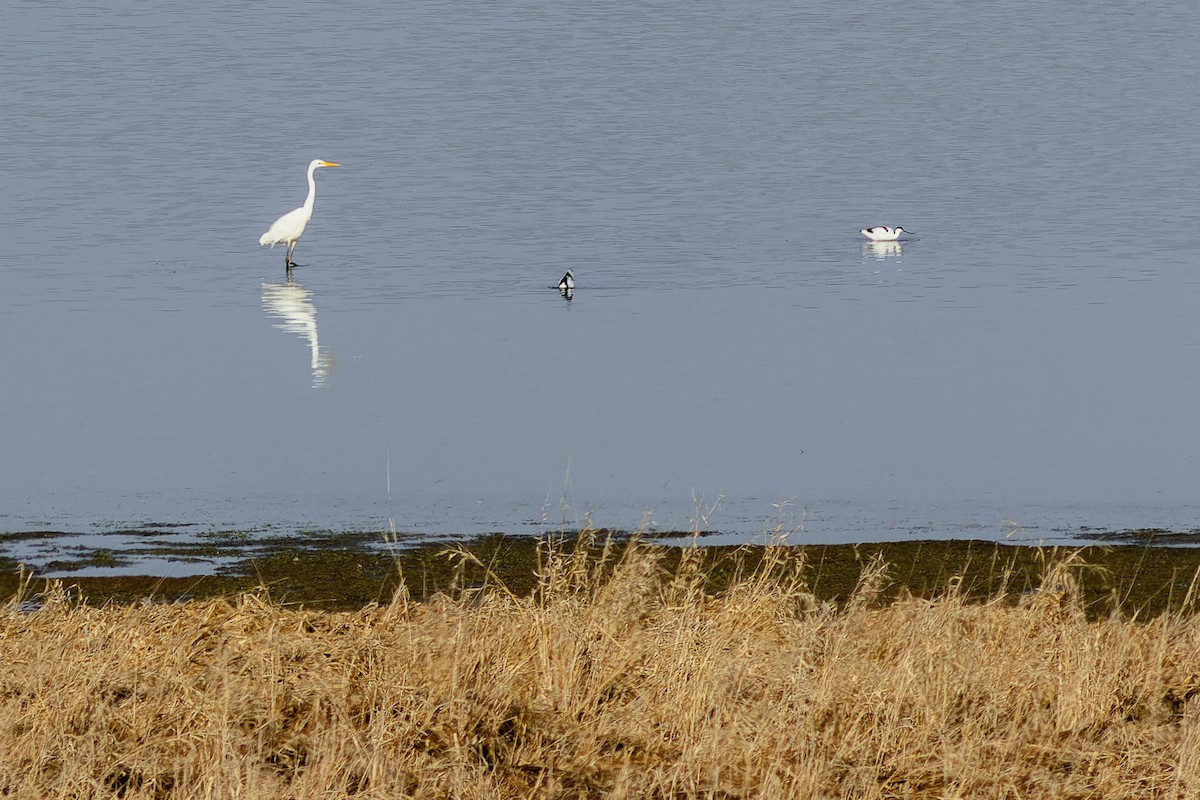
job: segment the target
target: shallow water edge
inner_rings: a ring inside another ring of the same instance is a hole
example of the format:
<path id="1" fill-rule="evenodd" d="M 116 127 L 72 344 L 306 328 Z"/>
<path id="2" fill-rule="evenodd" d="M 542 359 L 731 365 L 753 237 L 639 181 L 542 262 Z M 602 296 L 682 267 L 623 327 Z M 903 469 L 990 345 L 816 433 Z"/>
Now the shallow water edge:
<path id="1" fill-rule="evenodd" d="M 608 531 L 586 531 L 543 537 L 495 534 L 465 539 L 405 541 L 398 537 L 381 544 L 379 534 L 297 535 L 264 542 L 229 537 L 159 555 L 162 561 L 123 565 L 111 550 L 93 550 L 33 571 L 12 558 L 0 558 L 0 594 L 37 606 L 37 597 L 59 581 L 83 603 L 173 602 L 261 592 L 277 603 L 320 610 L 346 610 L 390 602 L 402 585 L 409 598 L 421 602 L 439 595 L 500 590 L 524 597 L 536 591 L 550 543 L 593 557 L 606 542 L 617 560 L 632 546 L 655 549 L 664 581 L 671 580 L 690 548 L 663 544 L 664 540 Z M 806 589 L 822 602 L 843 603 L 869 575 L 879 576 L 882 600 L 904 596 L 935 597 L 952 587 L 974 601 L 1045 590 L 1044 579 L 1051 566 L 1069 559 L 1088 614 L 1098 618 L 1118 613 L 1144 619 L 1166 612 L 1192 611 L 1200 568 L 1200 548 L 1191 547 L 1197 535 L 1139 531 L 1124 535 L 1124 544 L 1088 544 L 1077 547 L 1014 545 L 974 540 L 937 540 L 859 544 L 803 544 L 787 546 L 790 556 L 800 556 Z M 770 545 L 704 545 L 702 536 L 693 537 L 697 588 L 715 595 L 756 569 L 773 549 Z M 144 574 L 162 563 L 203 566 L 203 574 Z"/>

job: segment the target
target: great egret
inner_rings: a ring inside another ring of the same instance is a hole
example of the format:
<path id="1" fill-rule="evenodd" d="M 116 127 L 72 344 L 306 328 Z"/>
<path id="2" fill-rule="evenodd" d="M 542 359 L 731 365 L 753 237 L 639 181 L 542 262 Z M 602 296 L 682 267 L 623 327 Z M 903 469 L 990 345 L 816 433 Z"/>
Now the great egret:
<path id="1" fill-rule="evenodd" d="M 287 251 L 285 257 L 286 270 L 290 272 L 295 263 L 292 258 L 296 243 L 303 233 L 313 213 L 316 189 L 314 174 L 318 167 L 337 167 L 341 164 L 315 159 L 308 165 L 307 176 L 309 191 L 304 205 L 278 218 L 260 238 L 260 246 L 270 244 L 273 248 L 275 244 L 287 244 Z"/>
<path id="2" fill-rule="evenodd" d="M 886 226 L 876 226 L 871 228 L 861 229 L 860 233 L 869 239 L 874 242 L 893 242 L 899 240 L 900 235 L 906 233 L 912 234 L 912 231 L 907 231 L 902 227 L 891 228 Z"/>

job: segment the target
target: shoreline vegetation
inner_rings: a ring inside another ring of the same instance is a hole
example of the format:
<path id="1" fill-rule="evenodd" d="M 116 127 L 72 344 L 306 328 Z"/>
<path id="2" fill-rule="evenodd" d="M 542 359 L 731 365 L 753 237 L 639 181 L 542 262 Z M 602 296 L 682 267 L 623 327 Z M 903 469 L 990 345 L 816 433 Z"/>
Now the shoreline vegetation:
<path id="1" fill-rule="evenodd" d="M 1200 796 L 1200 554 L 1188 548 L 1138 546 L 1056 549 L 974 542 L 924 542 L 856 546 L 660 547 L 646 540 L 585 531 L 576 538 L 487 537 L 462 545 L 269 554 L 230 574 L 184 579 L 41 579 L 5 566 L 10 598 L 0 618 L 0 796 L 20 797 L 192 798 L 463 797 L 1143 798 Z"/>
<path id="2" fill-rule="evenodd" d="M 291 607 L 343 612 L 390 601 L 402 581 L 411 600 L 422 601 L 441 594 L 498 584 L 517 595 L 528 595 L 536 585 L 542 551 L 548 542 L 567 547 L 578 538 L 606 541 L 619 555 L 630 541 L 657 550 L 664 572 L 675 569 L 688 545 L 657 546 L 661 541 L 688 542 L 697 552 L 707 592 L 717 592 L 773 549 L 766 545 L 706 546 L 704 534 L 670 533 L 648 535 L 601 529 L 540 535 L 493 534 L 457 539 L 432 540 L 414 535 L 360 532 L 310 532 L 264 538 L 237 532 L 211 535 L 190 543 L 154 544 L 137 549 L 61 547 L 73 535 L 49 532 L 0 535 L 0 546 L 38 540 L 60 554 L 34 569 L 0 555 L 0 599 L 21 592 L 36 594 L 48 586 L 47 573 L 84 603 L 172 602 L 233 596 L 266 589 L 273 602 Z M 902 591 L 925 597 L 944 591 L 952 580 L 968 599 L 985 599 L 1003 591 L 1025 592 L 1039 587 L 1048 562 L 1071 555 L 1088 568 L 1077 570 L 1081 598 L 1090 617 L 1104 616 L 1115 609 L 1144 618 L 1179 609 L 1194 576 L 1200 575 L 1200 534 L 1146 530 L 1096 536 L 1095 543 L 1070 547 L 960 539 L 844 544 L 792 544 L 784 537 L 772 539 L 805 559 L 807 588 L 818 599 L 842 604 L 858 586 L 866 568 L 877 560 L 888 564 L 890 577 L 883 596 L 892 599 Z M 175 577 L 139 571 L 140 559 L 201 565 L 203 574 Z M 140 536 L 152 540 L 153 532 L 136 531 L 114 537 Z"/>

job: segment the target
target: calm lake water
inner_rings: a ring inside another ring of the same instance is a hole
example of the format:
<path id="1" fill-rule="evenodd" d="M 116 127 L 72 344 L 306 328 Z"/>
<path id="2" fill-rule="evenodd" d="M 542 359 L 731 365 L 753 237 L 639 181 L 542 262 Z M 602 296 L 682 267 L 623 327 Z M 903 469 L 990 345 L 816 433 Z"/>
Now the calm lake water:
<path id="1" fill-rule="evenodd" d="M 0 202 L 0 530 L 100 532 L 145 525 L 250 530 L 389 528 L 433 534 L 556 529 L 565 524 L 721 530 L 739 538 L 781 527 L 805 542 L 955 536 L 1065 539 L 1087 527 L 1200 526 L 1200 272 L 1193 218 L 1200 205 L 1194 30 L 1184 4 L 880 3 L 733 2 L 201 3 L 174 10 L 16 1 L 0 31 L 0 86 L 6 146 Z M 256 245 L 270 221 L 304 201 L 304 167 L 315 157 L 344 165 L 319 171 L 316 209 L 288 283 L 281 250 Z M 866 246 L 856 230 L 874 224 L 903 225 L 917 234 L 897 246 Z M 570 302 L 552 288 L 569 267 L 578 283 Z"/>

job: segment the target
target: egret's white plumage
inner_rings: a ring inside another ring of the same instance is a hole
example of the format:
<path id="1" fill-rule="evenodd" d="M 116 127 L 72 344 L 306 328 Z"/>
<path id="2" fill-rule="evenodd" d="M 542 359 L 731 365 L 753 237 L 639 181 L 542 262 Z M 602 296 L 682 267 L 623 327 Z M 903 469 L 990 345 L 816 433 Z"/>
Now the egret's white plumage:
<path id="1" fill-rule="evenodd" d="M 337 167 L 341 164 L 315 159 L 309 164 L 307 172 L 308 194 L 304 205 L 278 218 L 260 238 L 260 245 L 287 244 L 285 263 L 288 272 L 294 265 L 292 257 L 297 241 L 303 233 L 313 213 L 316 189 L 314 174 L 318 167 Z"/>
<path id="2" fill-rule="evenodd" d="M 574 277 L 572 271 L 568 270 L 560 281 L 557 287 L 560 292 L 566 292 L 574 289 L 575 285 Z"/>
<path id="3" fill-rule="evenodd" d="M 912 233 L 899 226 L 892 228 L 885 226 L 876 226 L 868 228 L 861 229 L 860 233 L 872 241 L 879 242 L 886 242 L 897 241 L 902 233 Z"/>

